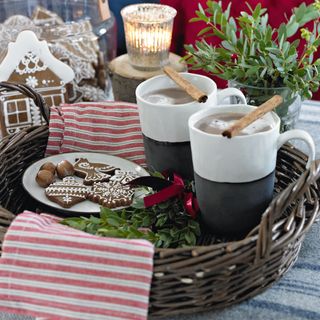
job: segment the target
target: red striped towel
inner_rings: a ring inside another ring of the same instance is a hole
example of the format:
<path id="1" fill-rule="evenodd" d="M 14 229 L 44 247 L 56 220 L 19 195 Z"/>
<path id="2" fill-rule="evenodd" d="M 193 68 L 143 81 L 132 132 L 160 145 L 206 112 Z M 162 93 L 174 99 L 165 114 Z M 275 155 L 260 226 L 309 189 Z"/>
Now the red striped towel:
<path id="1" fill-rule="evenodd" d="M 15 219 L 11 225 L 4 239 L 2 256 L 0 260 L 0 310 L 5 312 L 21 314 L 56 320 L 84 319 L 88 320 L 123 319 L 147 319 L 149 293 L 153 266 L 153 245 L 146 240 L 132 240 L 98 237 L 58 224 L 59 218 L 48 215 L 40 215 L 26 211 Z"/>
<path id="2" fill-rule="evenodd" d="M 70 105 L 66 104 L 51 109 L 49 129 L 50 132 L 46 154 L 49 155 L 60 153 L 80 151 L 90 151 L 106 153 L 124 158 L 135 162 L 143 166 L 145 165 L 145 159 L 143 142 L 137 105 L 128 103 L 118 102 L 102 102 L 100 103 L 88 103 L 74 104 Z"/>
<path id="3" fill-rule="evenodd" d="M 49 135 L 46 152 L 46 156 L 48 156 L 60 153 L 60 151 L 63 139 L 64 131 L 64 123 L 60 108 L 59 107 L 52 106 L 50 109 Z"/>

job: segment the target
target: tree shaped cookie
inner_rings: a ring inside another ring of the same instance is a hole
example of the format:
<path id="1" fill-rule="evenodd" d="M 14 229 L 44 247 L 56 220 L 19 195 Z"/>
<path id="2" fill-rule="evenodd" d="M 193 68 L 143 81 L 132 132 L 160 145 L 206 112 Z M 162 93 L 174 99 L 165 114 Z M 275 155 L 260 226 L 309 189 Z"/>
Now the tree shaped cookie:
<path id="1" fill-rule="evenodd" d="M 84 158 L 79 158 L 74 165 L 75 174 L 80 177 L 84 179 L 84 184 L 87 185 L 91 185 L 96 182 L 103 182 L 108 181 L 111 176 L 111 175 L 116 169 L 116 168 L 112 166 L 107 164 L 97 163 L 93 163 Z"/>
<path id="2" fill-rule="evenodd" d="M 61 181 L 52 183 L 50 186 L 45 189 L 45 193 L 48 199 L 58 204 L 64 208 L 69 208 L 76 204 L 86 200 L 89 189 L 88 187 L 76 181 L 74 177 L 66 177 Z"/>
<path id="3" fill-rule="evenodd" d="M 115 181 L 109 181 L 111 182 L 98 183 L 94 183 L 92 189 L 88 195 L 88 199 L 94 202 L 98 203 L 104 207 L 113 208 L 130 205 L 132 203 L 132 199 L 134 194 L 134 190 L 127 186 Z"/>

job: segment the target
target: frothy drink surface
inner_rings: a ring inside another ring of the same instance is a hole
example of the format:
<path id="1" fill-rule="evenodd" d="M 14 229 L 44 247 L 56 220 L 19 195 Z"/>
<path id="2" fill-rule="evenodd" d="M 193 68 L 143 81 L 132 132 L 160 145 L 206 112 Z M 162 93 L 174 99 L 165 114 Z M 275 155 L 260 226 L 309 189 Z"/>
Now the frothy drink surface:
<path id="1" fill-rule="evenodd" d="M 211 134 L 222 134 L 223 131 L 227 129 L 236 121 L 243 117 L 246 113 L 220 113 L 218 114 L 213 114 L 202 119 L 197 122 L 195 126 L 202 131 Z M 273 118 L 271 114 L 267 114 L 262 117 L 251 124 L 240 132 L 239 135 L 249 135 L 260 132 L 264 132 L 272 129 L 275 124 Z"/>
<path id="2" fill-rule="evenodd" d="M 147 101 L 154 104 L 183 104 L 195 101 L 185 92 L 185 91 L 179 88 L 166 88 L 162 89 L 154 90 L 142 96 Z"/>

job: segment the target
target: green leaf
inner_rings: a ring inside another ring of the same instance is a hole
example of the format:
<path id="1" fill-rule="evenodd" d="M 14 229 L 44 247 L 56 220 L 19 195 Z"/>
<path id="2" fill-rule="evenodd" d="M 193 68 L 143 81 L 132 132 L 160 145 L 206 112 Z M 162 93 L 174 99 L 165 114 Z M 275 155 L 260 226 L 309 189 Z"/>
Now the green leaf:
<path id="1" fill-rule="evenodd" d="M 91 222 L 95 224 L 99 224 L 101 221 L 101 219 L 91 215 L 89 219 Z"/>
<path id="2" fill-rule="evenodd" d="M 119 238 L 124 237 L 124 233 L 116 229 L 110 229 L 102 228 L 98 230 L 98 234 L 102 235 L 106 237 L 112 237 Z"/>
<path id="3" fill-rule="evenodd" d="M 196 241 L 196 237 L 195 237 L 194 233 L 193 233 L 190 231 L 188 231 L 185 235 L 185 237 L 187 244 L 191 245 L 195 245 Z"/>
<path id="4" fill-rule="evenodd" d="M 114 213 L 113 212 L 111 209 L 105 207 L 101 207 L 100 210 L 100 216 L 102 220 L 106 220 L 109 216 L 109 215 Z"/>
<path id="5" fill-rule="evenodd" d="M 246 75 L 249 76 L 256 74 L 259 70 L 260 68 L 260 66 L 254 66 L 247 70 Z"/>
<path id="6" fill-rule="evenodd" d="M 203 29 L 198 33 L 198 36 L 201 36 L 207 33 L 213 29 L 211 27 L 207 27 Z"/>
<path id="7" fill-rule="evenodd" d="M 272 53 L 276 55 L 280 55 L 281 53 L 280 49 L 278 48 L 272 47 L 269 47 L 265 48 L 267 51 Z"/>
<path id="8" fill-rule="evenodd" d="M 261 11 L 261 3 L 259 3 L 255 8 L 252 14 L 253 18 L 256 20 L 260 17 Z"/>
<path id="9" fill-rule="evenodd" d="M 155 171 L 151 173 L 151 176 L 160 178 L 165 179 L 165 178 L 161 172 Z M 187 45 L 186 44 L 185 49 L 188 51 L 192 52 L 192 50 L 194 50 L 193 46 L 191 45 Z"/>
<path id="10" fill-rule="evenodd" d="M 235 48 L 233 44 L 232 44 L 227 41 L 222 41 L 221 44 L 224 48 L 232 52 L 233 54 L 235 49 Z"/>
<path id="11" fill-rule="evenodd" d="M 114 217 L 108 217 L 106 220 L 108 224 L 115 227 L 119 227 L 121 224 L 120 220 Z"/>
<path id="12" fill-rule="evenodd" d="M 287 24 L 287 37 L 290 37 L 294 35 L 298 30 L 300 26 L 300 24 L 294 21 L 292 22 Z"/>
<path id="13" fill-rule="evenodd" d="M 260 74 L 260 77 L 263 78 L 264 78 L 267 72 L 268 68 L 266 67 L 265 67 Z"/>

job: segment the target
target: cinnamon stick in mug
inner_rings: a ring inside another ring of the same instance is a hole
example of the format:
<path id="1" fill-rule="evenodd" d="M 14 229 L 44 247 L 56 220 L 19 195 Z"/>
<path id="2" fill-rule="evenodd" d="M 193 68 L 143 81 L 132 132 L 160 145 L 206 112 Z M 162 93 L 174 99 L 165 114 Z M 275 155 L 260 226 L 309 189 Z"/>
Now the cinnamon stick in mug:
<path id="1" fill-rule="evenodd" d="M 222 135 L 226 137 L 231 138 L 239 134 L 239 132 L 255 121 L 260 118 L 267 113 L 271 111 L 278 106 L 283 102 L 283 98 L 279 95 L 275 95 L 257 108 L 253 111 L 247 114 L 236 122 L 226 130 L 222 132 Z"/>
<path id="2" fill-rule="evenodd" d="M 167 66 L 163 68 L 163 69 L 166 74 L 179 86 L 189 95 L 195 100 L 199 102 L 200 103 L 204 103 L 207 101 L 208 97 L 205 93 L 191 83 L 185 79 L 177 72 L 172 68 Z"/>

